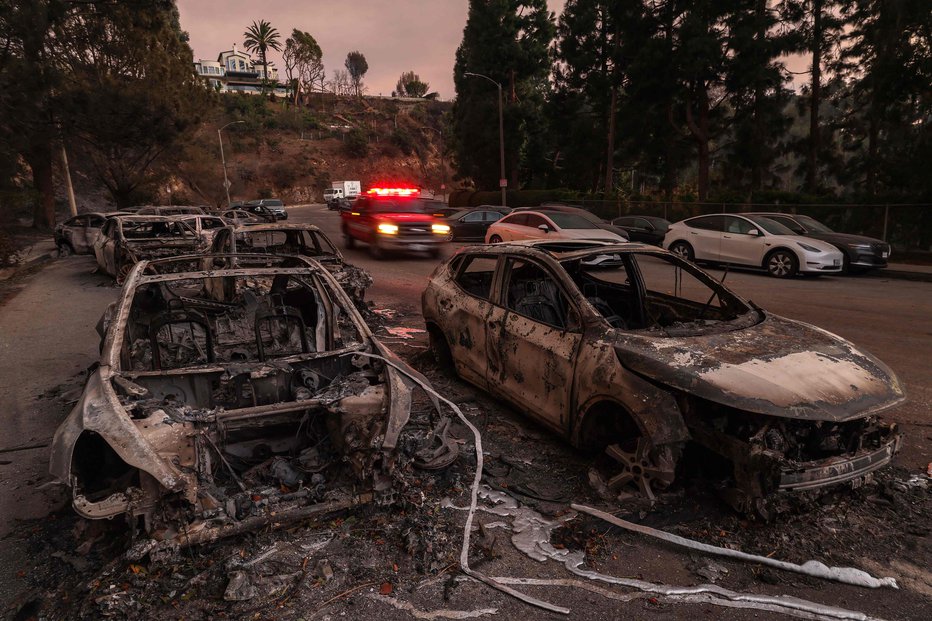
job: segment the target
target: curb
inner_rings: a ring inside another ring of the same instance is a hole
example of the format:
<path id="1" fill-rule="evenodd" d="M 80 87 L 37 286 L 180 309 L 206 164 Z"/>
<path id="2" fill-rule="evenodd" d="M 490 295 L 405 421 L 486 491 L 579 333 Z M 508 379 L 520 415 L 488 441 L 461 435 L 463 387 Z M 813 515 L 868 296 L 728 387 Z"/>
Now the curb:
<path id="1" fill-rule="evenodd" d="M 54 250 L 36 254 L 30 256 L 25 259 L 18 265 L 0 270 L 0 282 L 9 281 L 28 269 L 36 265 L 53 259 L 55 254 Z"/>
<path id="2" fill-rule="evenodd" d="M 871 277 L 878 278 L 885 278 L 921 282 L 932 282 L 932 272 L 926 272 L 899 270 L 883 269 L 878 271 Z"/>

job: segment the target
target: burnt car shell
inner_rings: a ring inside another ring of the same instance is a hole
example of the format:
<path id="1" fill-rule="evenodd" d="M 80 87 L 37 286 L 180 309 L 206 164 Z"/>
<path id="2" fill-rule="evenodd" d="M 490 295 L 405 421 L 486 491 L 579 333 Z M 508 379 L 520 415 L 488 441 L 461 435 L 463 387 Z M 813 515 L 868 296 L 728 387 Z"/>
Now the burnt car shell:
<path id="1" fill-rule="evenodd" d="M 329 272 L 310 258 L 255 255 L 218 255 L 232 267 L 187 272 L 178 265 L 198 265 L 206 258 L 196 256 L 139 262 L 130 273 L 119 300 L 109 313 L 99 366 L 91 373 L 81 398 L 53 437 L 50 472 L 71 487 L 75 511 L 86 518 L 99 519 L 126 515 L 132 524 L 159 540 L 176 540 L 183 545 L 201 543 L 263 525 L 282 523 L 371 501 L 391 502 L 399 486 L 401 463 L 411 461 L 399 451 L 411 412 L 413 382 L 393 366 L 357 354 L 378 354 L 406 372 L 417 375 L 375 338 Z M 445 442 L 446 452 L 433 453 L 424 467 L 440 467 L 455 458 L 455 444 Z"/>
<path id="2" fill-rule="evenodd" d="M 895 425 L 883 423 L 876 415 L 903 402 L 906 396 L 895 374 L 880 361 L 840 337 L 810 325 L 772 315 L 739 297 L 700 269 L 662 249 L 641 244 L 522 242 L 464 248 L 435 271 L 422 298 L 424 316 L 435 349 L 447 349 L 461 377 L 507 400 L 578 447 L 605 451 L 625 466 L 614 480 L 627 484 L 638 461 L 651 464 L 655 478 L 640 488 L 650 496 L 653 483 L 670 483 L 683 441 L 693 441 L 731 463 L 734 481 L 729 500 L 737 509 L 764 511 L 760 502 L 789 492 L 823 488 L 842 482 L 854 483 L 890 461 L 900 445 Z M 533 296 L 538 305 L 553 291 L 563 291 L 572 321 L 564 327 L 547 325 L 509 308 L 504 294 L 512 295 L 508 262 L 534 263 L 553 277 L 553 286 L 534 285 Z M 649 288 L 651 260 L 670 268 L 678 284 L 689 274 L 709 288 L 691 305 L 657 287 Z M 457 282 L 458 270 L 469 256 L 495 262 L 488 297 L 474 297 Z M 606 313 L 607 299 L 623 290 L 630 298 L 632 313 L 627 319 Z M 623 259 L 626 271 L 617 286 L 595 280 Z M 710 289 L 723 301 L 719 316 L 707 315 Z M 636 438 L 638 447 L 621 451 L 620 444 Z M 603 293 L 582 293 L 608 284 Z M 662 447 L 665 454 L 648 458 Z M 620 430 L 633 436 L 616 437 Z"/>
<path id="3" fill-rule="evenodd" d="M 247 253 L 259 251 L 270 254 L 288 254 L 304 256 L 315 259 L 331 273 L 340 285 L 350 296 L 361 311 L 368 311 L 365 299 L 365 292 L 372 283 L 371 275 L 367 271 L 346 262 L 341 252 L 317 226 L 310 224 L 297 224 L 276 223 L 272 224 L 252 224 L 229 227 L 218 232 L 215 236 L 210 253 Z M 261 248 L 248 244 L 251 238 L 261 239 L 276 233 L 286 237 L 281 244 L 266 244 Z"/>

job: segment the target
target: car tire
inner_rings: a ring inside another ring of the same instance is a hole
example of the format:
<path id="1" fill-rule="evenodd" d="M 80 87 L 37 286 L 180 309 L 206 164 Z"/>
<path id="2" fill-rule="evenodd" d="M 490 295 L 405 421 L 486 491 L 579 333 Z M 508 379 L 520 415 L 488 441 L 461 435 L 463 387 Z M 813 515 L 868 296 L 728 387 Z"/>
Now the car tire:
<path id="1" fill-rule="evenodd" d="M 795 254 L 791 251 L 784 249 L 776 249 L 768 254 L 765 258 L 764 263 L 764 267 L 771 276 L 779 278 L 790 278 L 797 274 L 799 267 L 799 263 Z"/>
<path id="2" fill-rule="evenodd" d="M 489 239 L 489 243 L 492 244 L 497 244 L 503 242 L 502 238 L 498 235 L 492 235 Z"/>
<path id="3" fill-rule="evenodd" d="M 439 368 L 454 375 L 457 375 L 453 358 L 452 353 L 446 338 L 438 327 L 431 325 L 428 328 L 429 343 L 430 349 Z"/>
<path id="4" fill-rule="evenodd" d="M 68 243 L 66 242 L 58 245 L 58 257 L 66 257 L 75 254 L 73 247 Z"/>
<path id="5" fill-rule="evenodd" d="M 121 262 L 117 270 L 117 273 L 115 277 L 116 284 L 122 286 L 128 276 L 130 271 L 132 270 L 133 264 L 128 262 L 121 261 Z"/>
<path id="6" fill-rule="evenodd" d="M 354 238 L 347 234 L 344 234 L 344 244 L 347 249 L 352 249 L 356 246 Z"/>
<path id="7" fill-rule="evenodd" d="M 439 258 L 441 255 L 441 249 L 438 247 L 434 247 L 429 250 L 428 251 L 428 256 L 435 259 Z"/>
<path id="8" fill-rule="evenodd" d="M 688 242 L 678 241 L 670 245 L 669 250 L 672 253 L 691 262 L 695 262 L 695 256 L 693 248 Z"/>
<path id="9" fill-rule="evenodd" d="M 385 252 L 374 240 L 369 246 L 369 252 L 372 258 L 377 260 L 381 260 L 385 258 Z"/>

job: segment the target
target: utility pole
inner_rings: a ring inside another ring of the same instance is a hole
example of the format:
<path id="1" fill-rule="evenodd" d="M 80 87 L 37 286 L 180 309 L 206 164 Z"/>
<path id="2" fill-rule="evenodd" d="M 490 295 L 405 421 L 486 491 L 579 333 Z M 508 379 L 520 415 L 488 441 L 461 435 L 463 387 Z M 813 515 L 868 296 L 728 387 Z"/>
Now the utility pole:
<path id="1" fill-rule="evenodd" d="M 502 87 L 500 83 L 485 75 L 471 72 L 464 72 L 464 75 L 486 79 L 496 85 L 498 90 L 499 135 L 500 159 L 500 178 L 499 183 L 501 190 L 501 205 L 506 206 L 506 198 L 507 180 L 505 168 L 505 155 L 504 142 L 503 119 L 503 104 Z"/>
<path id="2" fill-rule="evenodd" d="M 64 143 L 62 143 L 62 157 L 69 207 L 71 216 L 76 216 L 77 214 L 76 202 L 72 183 L 67 155 Z"/>
<path id="3" fill-rule="evenodd" d="M 231 184 L 228 178 L 222 141 L 222 130 L 231 125 L 235 124 L 244 123 L 245 121 L 240 120 L 238 121 L 234 121 L 225 125 L 218 129 L 218 138 L 220 146 L 220 151 L 222 163 L 224 179 L 224 186 L 226 193 L 228 210 L 230 209 L 231 203 L 230 195 L 229 191 Z"/>

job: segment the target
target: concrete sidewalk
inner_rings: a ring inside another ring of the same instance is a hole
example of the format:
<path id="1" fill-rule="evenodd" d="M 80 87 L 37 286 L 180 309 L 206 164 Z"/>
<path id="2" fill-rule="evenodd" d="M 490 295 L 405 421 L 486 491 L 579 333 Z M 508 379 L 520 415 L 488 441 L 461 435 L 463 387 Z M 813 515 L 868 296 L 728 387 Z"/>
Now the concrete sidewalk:
<path id="1" fill-rule="evenodd" d="M 58 256 L 57 248 L 52 237 L 48 237 L 40 240 L 25 248 L 20 254 L 20 260 L 19 264 L 11 267 L 0 269 L 0 282 L 10 279 L 20 272 L 29 268 L 38 263 L 54 258 Z"/>

